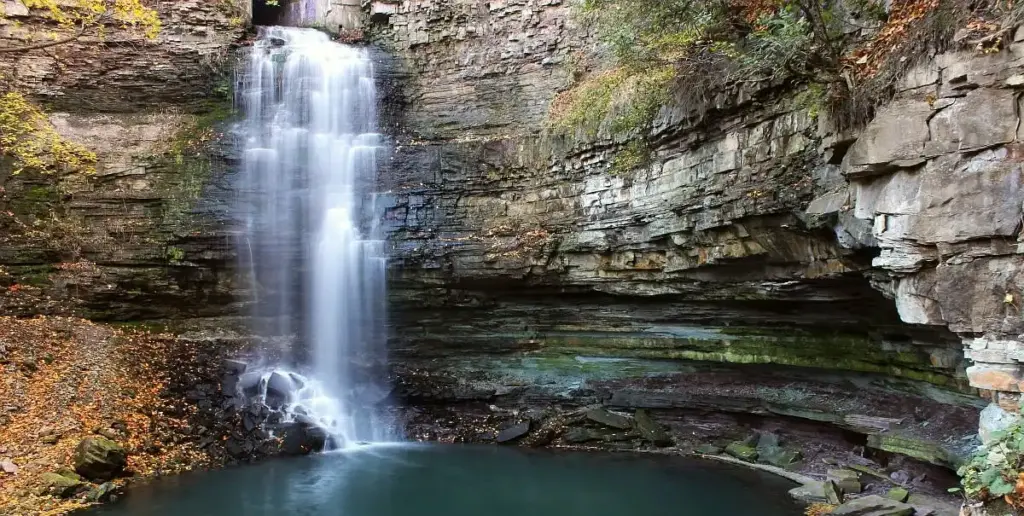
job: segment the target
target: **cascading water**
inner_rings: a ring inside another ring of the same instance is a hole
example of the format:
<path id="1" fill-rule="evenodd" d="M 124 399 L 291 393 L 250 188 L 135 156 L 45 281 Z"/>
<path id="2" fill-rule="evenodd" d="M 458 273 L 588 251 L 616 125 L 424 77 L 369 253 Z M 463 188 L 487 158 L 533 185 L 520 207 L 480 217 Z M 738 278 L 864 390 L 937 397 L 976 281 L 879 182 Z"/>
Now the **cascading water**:
<path id="1" fill-rule="evenodd" d="M 331 42 L 326 34 L 310 29 L 264 26 L 240 77 L 239 100 L 246 117 L 243 129 L 245 139 L 240 210 L 246 227 L 239 241 L 240 255 L 253 274 L 258 320 L 266 322 L 257 330 L 267 336 L 302 335 L 294 349 L 286 349 L 282 360 L 240 381 L 240 389 L 249 389 L 285 420 L 301 420 L 326 428 L 337 448 L 363 441 L 383 441 L 391 437 L 370 410 L 387 393 L 377 379 L 385 356 L 385 255 L 373 214 L 372 189 L 381 137 L 376 131 L 376 95 L 372 61 L 364 50 Z"/>

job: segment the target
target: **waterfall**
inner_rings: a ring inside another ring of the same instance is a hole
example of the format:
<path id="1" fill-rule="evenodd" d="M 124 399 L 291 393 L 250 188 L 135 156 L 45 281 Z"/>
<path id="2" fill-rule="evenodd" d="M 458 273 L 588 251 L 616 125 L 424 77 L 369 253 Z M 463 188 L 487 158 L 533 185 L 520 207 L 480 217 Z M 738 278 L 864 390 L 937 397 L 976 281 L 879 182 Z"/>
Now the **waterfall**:
<path id="1" fill-rule="evenodd" d="M 385 253 L 373 212 L 372 189 L 382 137 L 377 133 L 376 94 L 372 62 L 366 50 L 334 43 L 324 33 L 311 29 L 264 26 L 239 77 L 238 100 L 246 118 L 241 130 L 246 141 L 239 188 L 239 209 L 245 226 L 239 241 L 240 255 L 251 272 L 259 332 L 268 337 L 299 335 L 287 349 L 241 388 L 251 388 L 286 421 L 303 421 L 326 428 L 336 446 L 389 439 L 385 427 L 373 416 L 372 406 L 387 394 L 380 380 L 386 345 L 385 316 Z"/>

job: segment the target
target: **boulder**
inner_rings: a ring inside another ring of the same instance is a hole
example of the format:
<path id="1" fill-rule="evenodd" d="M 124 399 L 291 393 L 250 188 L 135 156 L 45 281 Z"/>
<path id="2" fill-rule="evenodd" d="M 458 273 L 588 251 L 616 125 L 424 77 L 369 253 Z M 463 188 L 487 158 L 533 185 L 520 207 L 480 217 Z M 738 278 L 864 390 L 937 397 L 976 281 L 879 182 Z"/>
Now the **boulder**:
<path id="1" fill-rule="evenodd" d="M 912 516 L 916 510 L 910 505 L 876 495 L 871 495 L 853 499 L 839 506 L 832 512 L 832 516 Z"/>
<path id="2" fill-rule="evenodd" d="M 790 496 L 799 501 L 810 503 L 816 503 L 827 502 L 824 482 L 812 481 L 792 489 L 788 491 Z"/>
<path id="3" fill-rule="evenodd" d="M 848 469 L 832 469 L 827 471 L 827 479 L 832 481 L 846 494 L 859 494 L 862 490 L 861 477 L 859 472 Z"/>
<path id="4" fill-rule="evenodd" d="M 611 412 L 603 408 L 595 408 L 587 411 L 586 414 L 587 419 L 612 428 L 627 430 L 633 428 L 633 421 L 629 417 Z"/>
<path id="5" fill-rule="evenodd" d="M 890 499 L 894 500 L 898 502 L 906 502 L 909 497 L 909 491 L 901 487 L 894 487 L 887 492 L 886 497 Z"/>
<path id="6" fill-rule="evenodd" d="M 64 476 L 57 473 L 49 472 L 43 473 L 40 477 L 42 494 L 47 494 L 63 498 L 67 498 L 75 495 L 87 485 L 80 480 Z"/>
<path id="7" fill-rule="evenodd" d="M 326 430 L 318 426 L 314 425 L 298 423 L 290 423 L 284 426 L 283 433 L 281 452 L 287 455 L 306 455 L 313 452 L 322 451 L 328 444 L 329 436 Z M 239 448 L 240 453 L 245 453 L 245 449 L 240 443 Z"/>
<path id="8" fill-rule="evenodd" d="M 15 463 L 9 459 L 0 460 L 0 472 L 7 474 L 14 475 L 18 473 L 19 469 Z"/>
<path id="9" fill-rule="evenodd" d="M 758 454 L 757 450 L 752 446 L 742 441 L 736 441 L 729 444 L 725 449 L 725 453 L 743 461 L 749 462 L 753 462 L 757 460 Z"/>
<path id="10" fill-rule="evenodd" d="M 525 421 L 507 426 L 499 431 L 496 437 L 496 441 L 499 443 L 504 443 L 513 441 L 527 434 L 530 429 L 530 420 Z"/>
<path id="11" fill-rule="evenodd" d="M 651 442 L 657 446 L 670 446 L 674 444 L 673 440 L 663 426 L 654 420 L 646 410 L 641 409 L 636 411 L 634 418 L 637 430 L 640 434 L 642 438 Z"/>
<path id="12" fill-rule="evenodd" d="M 564 440 L 568 443 L 576 444 L 585 442 L 598 440 L 602 438 L 602 435 L 598 432 L 594 430 L 586 428 L 572 428 L 563 436 Z"/>
<path id="13" fill-rule="evenodd" d="M 90 480 L 103 481 L 113 479 L 122 473 L 127 463 L 127 453 L 124 448 L 115 442 L 104 437 L 93 436 L 82 440 L 75 449 L 74 456 L 75 471 Z"/>
<path id="14" fill-rule="evenodd" d="M 276 371 L 269 376 L 266 386 L 266 404 L 272 408 L 278 408 L 288 403 L 292 398 L 297 389 L 295 384 L 289 374 Z"/>
<path id="15" fill-rule="evenodd" d="M 106 482 L 89 490 L 86 495 L 86 500 L 93 503 L 97 503 L 114 501 L 116 498 L 117 486 L 111 482 Z"/>
<path id="16" fill-rule="evenodd" d="M 841 489 L 831 480 L 826 480 L 823 484 L 824 495 L 827 503 L 835 505 L 841 504 L 843 501 L 843 495 Z"/>
<path id="17" fill-rule="evenodd" d="M 790 466 L 802 460 L 802 454 L 799 450 L 795 450 L 776 447 L 777 448 L 767 449 L 763 451 L 758 450 L 758 462 L 764 463 L 783 468 Z"/>

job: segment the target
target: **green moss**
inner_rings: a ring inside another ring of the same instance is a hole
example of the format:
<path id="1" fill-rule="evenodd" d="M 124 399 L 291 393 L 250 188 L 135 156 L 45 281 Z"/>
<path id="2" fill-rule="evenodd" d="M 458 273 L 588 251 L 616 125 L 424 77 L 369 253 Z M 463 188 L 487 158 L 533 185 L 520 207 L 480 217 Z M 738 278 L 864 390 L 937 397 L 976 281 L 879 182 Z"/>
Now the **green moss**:
<path id="1" fill-rule="evenodd" d="M 557 350 L 562 353 L 588 356 L 623 357 L 656 360 L 684 360 L 748 364 L 769 364 L 883 374 L 929 383 L 959 390 L 970 389 L 964 381 L 955 377 L 955 371 L 945 373 L 932 366 L 928 354 L 909 351 L 887 351 L 879 348 L 878 343 L 866 336 L 837 333 L 833 334 L 751 328 L 731 328 L 723 332 L 681 337 L 651 336 L 640 334 L 624 334 L 620 336 L 556 335 L 546 336 L 543 343 L 546 349 Z"/>
<path id="2" fill-rule="evenodd" d="M 166 255 L 167 259 L 170 263 L 175 264 L 179 263 L 183 261 L 185 257 L 185 251 L 179 247 L 169 246 L 166 251 Z"/>

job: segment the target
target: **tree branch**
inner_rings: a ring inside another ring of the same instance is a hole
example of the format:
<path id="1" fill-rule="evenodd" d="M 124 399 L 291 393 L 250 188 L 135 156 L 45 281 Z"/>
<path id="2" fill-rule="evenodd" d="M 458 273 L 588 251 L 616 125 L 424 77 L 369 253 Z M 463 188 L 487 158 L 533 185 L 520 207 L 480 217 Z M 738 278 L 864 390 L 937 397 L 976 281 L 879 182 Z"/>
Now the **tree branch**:
<path id="1" fill-rule="evenodd" d="M 47 48 L 68 43 L 81 37 L 104 22 L 110 16 L 106 13 L 88 23 L 83 19 L 82 24 L 77 33 L 62 39 L 35 44 L 17 47 L 0 47 L 0 53 L 24 52 Z"/>

